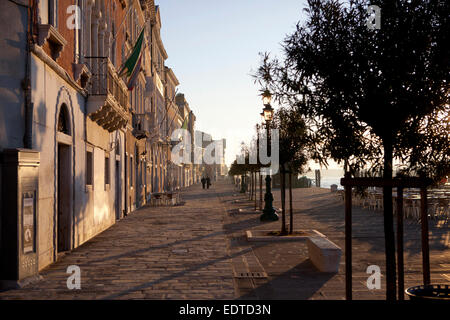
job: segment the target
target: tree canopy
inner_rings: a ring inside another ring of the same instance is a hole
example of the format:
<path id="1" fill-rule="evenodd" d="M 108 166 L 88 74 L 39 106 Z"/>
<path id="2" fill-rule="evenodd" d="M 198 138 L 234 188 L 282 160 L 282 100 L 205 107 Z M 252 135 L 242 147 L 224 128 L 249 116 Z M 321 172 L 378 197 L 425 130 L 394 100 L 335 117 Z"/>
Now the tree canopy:
<path id="1" fill-rule="evenodd" d="M 308 0 L 307 17 L 305 23 L 298 23 L 294 32 L 286 36 L 283 45 L 284 57 L 280 60 L 265 53 L 255 76 L 261 86 L 271 91 L 275 100 L 291 109 L 292 114 L 299 113 L 306 121 L 309 140 L 309 147 L 313 158 L 324 164 L 330 157 L 339 163 L 343 161 L 355 170 L 369 166 L 378 171 L 382 167 L 384 179 L 391 179 L 393 174 L 393 157 L 402 161 L 404 173 L 424 173 L 436 180 L 450 172 L 449 89 L 450 67 L 449 58 L 450 2 L 431 0 L 350 0 L 345 2 L 337 0 Z M 384 223 L 386 263 L 387 299 L 395 299 L 395 254 L 392 207 L 392 188 L 387 186 L 383 190 Z M 368 8 L 371 4 L 381 8 L 381 25 L 379 29 L 367 28 Z"/>
<path id="2" fill-rule="evenodd" d="M 438 178 L 449 172 L 450 164 L 449 121 L 449 45 L 450 13 L 448 1 L 372 1 L 352 0 L 346 5 L 336 0 L 308 0 L 307 17 L 306 23 L 296 25 L 296 30 L 285 38 L 283 45 L 285 57 L 282 61 L 264 54 L 262 63 L 256 74 L 258 82 L 272 92 L 276 100 L 306 117 L 310 137 L 313 142 L 313 157 L 324 164 L 329 157 L 339 162 L 347 160 L 353 167 L 358 168 L 371 164 L 378 168 L 382 164 L 383 146 L 390 146 L 394 156 L 407 165 L 403 168 L 410 172 L 425 171 L 430 176 Z M 381 9 L 381 29 L 372 31 L 366 27 L 368 5 L 378 5 Z"/>
<path id="3" fill-rule="evenodd" d="M 273 120 L 273 127 L 279 130 L 279 159 L 280 165 L 284 165 L 286 169 L 293 173 L 302 173 L 304 170 L 304 166 L 307 164 L 308 158 L 307 148 L 308 140 L 306 132 L 306 125 L 302 117 L 299 113 L 293 113 L 285 108 L 280 108 L 275 112 Z"/>

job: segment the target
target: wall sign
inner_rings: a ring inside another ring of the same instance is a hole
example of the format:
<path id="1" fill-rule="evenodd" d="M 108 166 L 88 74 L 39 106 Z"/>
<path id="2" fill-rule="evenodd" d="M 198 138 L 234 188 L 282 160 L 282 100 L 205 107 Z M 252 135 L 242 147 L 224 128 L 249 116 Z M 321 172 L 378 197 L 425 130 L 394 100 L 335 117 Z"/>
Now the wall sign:
<path id="1" fill-rule="evenodd" d="M 23 243 L 23 254 L 34 252 L 35 243 L 34 220 L 34 214 L 35 210 L 34 205 L 34 196 L 23 195 L 23 237 L 22 241 Z"/>

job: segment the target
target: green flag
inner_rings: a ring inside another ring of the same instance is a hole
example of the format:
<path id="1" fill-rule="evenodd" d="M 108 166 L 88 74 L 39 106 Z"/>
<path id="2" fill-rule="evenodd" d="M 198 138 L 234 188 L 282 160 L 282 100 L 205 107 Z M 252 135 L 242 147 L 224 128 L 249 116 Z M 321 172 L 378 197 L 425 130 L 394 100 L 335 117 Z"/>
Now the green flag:
<path id="1" fill-rule="evenodd" d="M 126 75 L 129 77 L 133 72 L 140 57 L 143 43 L 145 26 L 136 42 L 131 54 L 124 64 L 119 73 L 119 77 Z"/>
<path id="2" fill-rule="evenodd" d="M 182 127 L 180 128 L 182 129 L 187 129 L 188 127 L 188 116 L 185 117 Z"/>

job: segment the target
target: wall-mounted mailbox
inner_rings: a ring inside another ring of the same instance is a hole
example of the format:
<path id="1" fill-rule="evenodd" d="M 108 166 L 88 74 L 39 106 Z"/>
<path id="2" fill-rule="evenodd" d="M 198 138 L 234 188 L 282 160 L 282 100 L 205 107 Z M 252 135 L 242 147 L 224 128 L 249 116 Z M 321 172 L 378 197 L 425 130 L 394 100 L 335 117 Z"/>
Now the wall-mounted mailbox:
<path id="1" fill-rule="evenodd" d="M 0 287 L 17 287 L 28 278 L 38 275 L 38 198 L 40 153 L 36 151 L 27 149 L 7 149 L 1 154 L 2 182 L 1 234 L 0 253 Z"/>

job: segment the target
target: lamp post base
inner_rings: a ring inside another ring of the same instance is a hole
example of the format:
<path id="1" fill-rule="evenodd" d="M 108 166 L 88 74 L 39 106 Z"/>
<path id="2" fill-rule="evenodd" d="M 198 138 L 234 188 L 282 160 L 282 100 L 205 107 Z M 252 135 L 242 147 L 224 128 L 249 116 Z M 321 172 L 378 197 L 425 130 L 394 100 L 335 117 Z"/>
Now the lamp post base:
<path id="1" fill-rule="evenodd" d="M 271 192 L 271 180 L 270 175 L 267 175 L 266 180 L 266 193 L 264 197 L 265 205 L 264 210 L 263 208 L 263 213 L 260 217 L 260 221 L 277 221 L 279 218 L 274 209 L 272 204 L 273 202 L 273 196 Z"/>
<path id="2" fill-rule="evenodd" d="M 279 218 L 278 214 L 276 214 L 274 209 L 272 208 L 273 209 L 268 211 L 264 210 L 263 209 L 263 213 L 260 217 L 260 221 L 275 221 L 279 220 Z"/>

